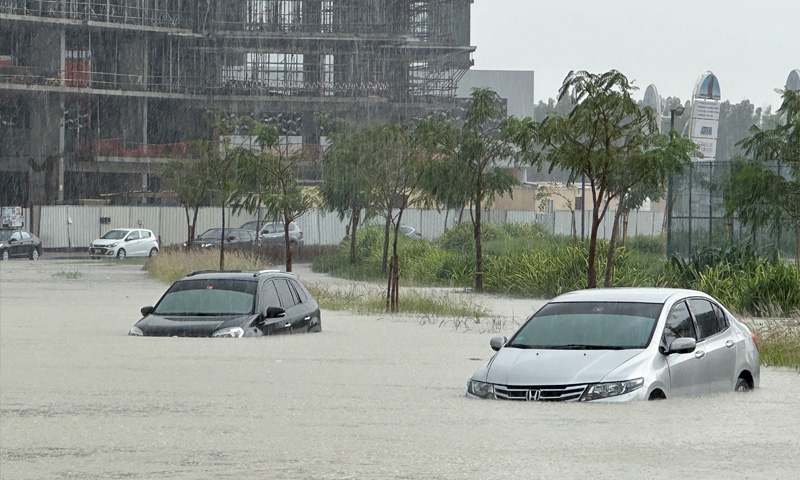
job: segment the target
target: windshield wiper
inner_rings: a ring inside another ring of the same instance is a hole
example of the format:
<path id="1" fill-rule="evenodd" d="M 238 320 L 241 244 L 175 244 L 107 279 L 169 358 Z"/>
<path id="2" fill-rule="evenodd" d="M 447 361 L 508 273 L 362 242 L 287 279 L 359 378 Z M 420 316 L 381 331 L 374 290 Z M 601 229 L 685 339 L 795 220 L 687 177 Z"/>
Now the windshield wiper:
<path id="1" fill-rule="evenodd" d="M 523 349 L 531 349 L 540 348 L 542 347 L 530 345 L 517 343 L 513 343 L 505 346 L 507 347 Z"/>
<path id="2" fill-rule="evenodd" d="M 614 346 L 593 345 L 577 344 L 568 344 L 566 345 L 549 346 L 546 348 L 553 349 L 581 350 L 618 350 L 623 349 L 626 347 Z"/>

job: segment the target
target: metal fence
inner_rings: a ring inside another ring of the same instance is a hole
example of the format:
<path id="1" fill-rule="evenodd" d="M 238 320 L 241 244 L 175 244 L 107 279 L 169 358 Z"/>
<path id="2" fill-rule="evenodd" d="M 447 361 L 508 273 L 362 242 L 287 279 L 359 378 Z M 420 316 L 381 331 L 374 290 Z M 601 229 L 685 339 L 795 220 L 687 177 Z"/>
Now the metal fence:
<path id="1" fill-rule="evenodd" d="M 181 244 L 187 240 L 188 232 L 186 213 L 182 207 L 168 206 L 95 206 L 58 205 L 34 207 L 33 216 L 26 208 L 26 226 L 41 238 L 45 248 L 72 249 L 88 248 L 89 243 L 113 228 L 145 228 L 154 231 L 164 246 Z M 303 230 L 305 245 L 336 245 L 346 236 L 346 221 L 339 219 L 338 214 L 312 209 L 295 222 Z M 528 211 L 490 210 L 483 215 L 487 223 L 540 223 L 549 233 L 571 235 L 573 230 L 572 215 L 570 211 L 561 211 L 545 214 Z M 452 210 L 449 214 L 433 210 L 408 209 L 403 213 L 402 224 L 414 227 L 425 239 L 433 240 L 444 233 L 446 220 L 448 229 L 459 221 L 459 213 Z M 662 234 L 663 212 L 641 211 L 632 213 L 629 217 L 627 232 L 629 236 Z M 220 207 L 204 207 L 199 211 L 196 234 L 221 225 L 222 213 Z M 236 214 L 226 209 L 226 226 L 237 227 L 246 222 L 256 219 L 255 215 L 244 212 Z M 610 210 L 599 230 L 600 238 L 610 238 L 614 212 Z M 583 231 L 587 237 L 590 230 L 591 211 L 587 211 L 584 220 Z M 582 232 L 580 211 L 575 214 L 575 230 L 580 238 Z M 469 222 L 469 213 L 465 212 L 461 219 Z M 375 219 L 370 223 L 381 223 L 382 219 Z"/>

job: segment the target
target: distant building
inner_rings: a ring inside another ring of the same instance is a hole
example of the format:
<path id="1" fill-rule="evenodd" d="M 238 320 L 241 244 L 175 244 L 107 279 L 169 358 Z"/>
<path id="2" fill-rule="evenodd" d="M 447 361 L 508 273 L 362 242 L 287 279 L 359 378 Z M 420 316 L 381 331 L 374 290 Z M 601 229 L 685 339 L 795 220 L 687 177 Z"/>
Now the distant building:
<path id="1" fill-rule="evenodd" d="M 323 111 L 357 122 L 401 121 L 455 108 L 457 81 L 471 67 L 470 0 L 0 0 L 0 205 L 63 204 L 121 194 L 144 201 L 156 200 L 159 188 L 158 165 L 167 157 L 184 155 L 190 140 L 212 138 L 211 128 L 203 113 L 210 109 L 277 122 L 282 134 L 304 144 L 319 144 L 320 131 L 313 121 L 314 112 Z"/>
<path id="2" fill-rule="evenodd" d="M 468 98 L 473 88 L 491 88 L 501 97 L 507 100 L 507 115 L 522 118 L 529 117 L 533 118 L 534 112 L 534 71 L 482 70 L 472 69 L 465 73 L 464 77 L 458 82 L 457 96 L 461 98 Z"/>

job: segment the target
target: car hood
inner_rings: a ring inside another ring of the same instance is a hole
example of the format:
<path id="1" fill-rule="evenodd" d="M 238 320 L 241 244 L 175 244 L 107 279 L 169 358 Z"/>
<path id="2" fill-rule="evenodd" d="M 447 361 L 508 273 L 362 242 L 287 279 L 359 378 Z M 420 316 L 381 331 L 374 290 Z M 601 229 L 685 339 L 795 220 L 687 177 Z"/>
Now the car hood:
<path id="1" fill-rule="evenodd" d="M 97 239 L 92 242 L 92 245 L 97 246 L 108 246 L 112 244 L 118 244 L 122 242 L 123 242 L 123 240 L 117 239 L 113 240 L 111 239 Z"/>
<path id="2" fill-rule="evenodd" d="M 152 314 L 138 321 L 136 326 L 140 328 L 145 336 L 168 336 L 191 337 L 209 337 L 217 330 L 228 327 L 249 325 L 256 316 L 252 314 L 229 316 L 165 316 Z"/>
<path id="3" fill-rule="evenodd" d="M 489 365 L 485 381 L 496 384 L 509 385 L 558 385 L 592 383 L 599 382 L 613 370 L 643 351 L 639 349 L 617 350 L 572 350 L 550 349 L 522 349 L 505 347 L 499 351 Z"/>

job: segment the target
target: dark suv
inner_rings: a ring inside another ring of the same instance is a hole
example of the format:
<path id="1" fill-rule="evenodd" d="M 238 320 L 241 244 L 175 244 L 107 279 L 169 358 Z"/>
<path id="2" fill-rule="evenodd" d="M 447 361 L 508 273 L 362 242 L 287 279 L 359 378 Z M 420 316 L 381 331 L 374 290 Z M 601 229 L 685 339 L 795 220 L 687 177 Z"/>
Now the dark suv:
<path id="1" fill-rule="evenodd" d="M 267 222 L 261 224 L 260 235 L 259 241 L 263 245 L 285 245 L 284 223 L 280 222 Z M 304 238 L 302 229 L 294 222 L 290 222 L 289 227 L 289 239 L 290 245 L 293 249 L 298 246 L 304 244 Z M 255 231 L 257 227 L 257 221 L 249 221 L 239 227 L 241 228 Z"/>
<path id="2" fill-rule="evenodd" d="M 194 272 L 178 280 L 171 286 L 154 307 L 148 306 L 141 309 L 143 317 L 130 330 L 129 335 L 140 336 L 217 337 L 251 337 L 267 335 L 313 332 L 321 332 L 321 319 L 319 306 L 305 287 L 293 274 L 270 270 L 257 272 L 227 271 L 202 271 Z"/>

